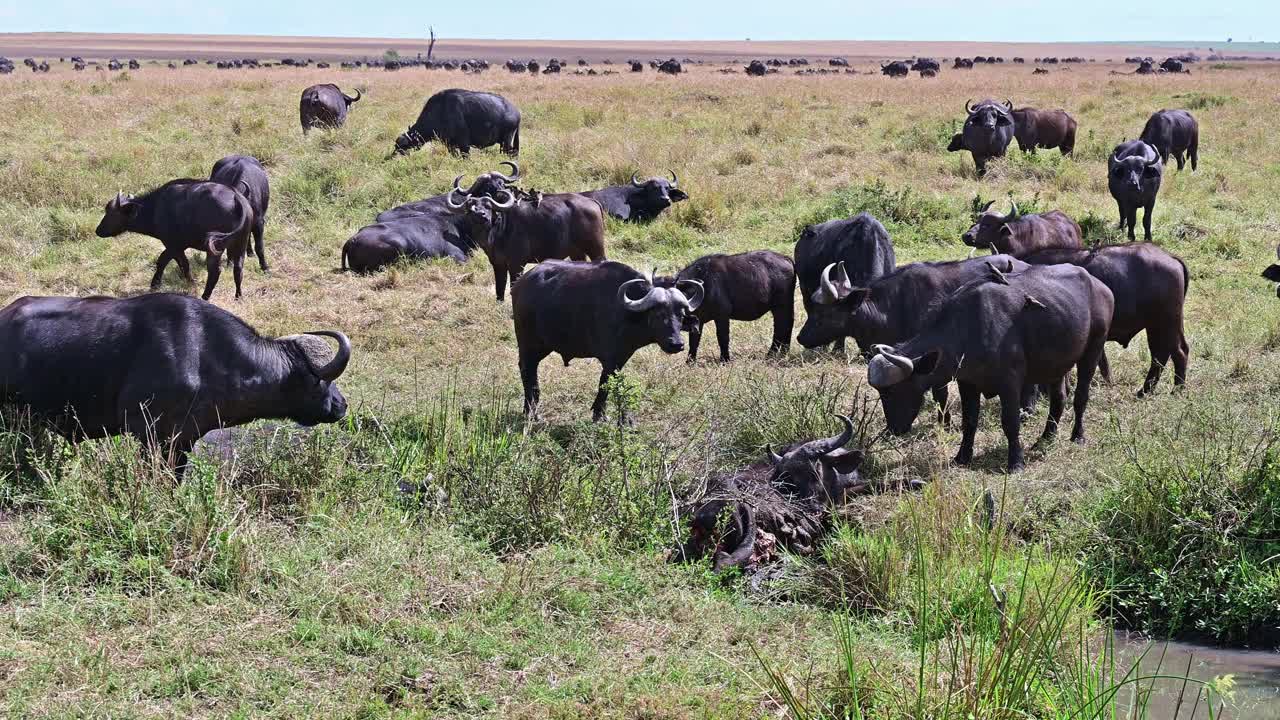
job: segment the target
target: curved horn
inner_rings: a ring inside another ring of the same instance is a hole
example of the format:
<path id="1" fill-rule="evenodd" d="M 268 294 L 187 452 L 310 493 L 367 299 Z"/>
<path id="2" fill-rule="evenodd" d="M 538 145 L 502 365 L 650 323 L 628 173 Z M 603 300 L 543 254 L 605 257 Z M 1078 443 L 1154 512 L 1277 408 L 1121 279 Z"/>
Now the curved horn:
<path id="1" fill-rule="evenodd" d="M 1146 162 L 1147 167 L 1152 167 L 1158 165 L 1160 162 L 1160 155 L 1158 149 L 1152 144 L 1143 142 L 1151 150 L 1152 159 Z"/>
<path id="2" fill-rule="evenodd" d="M 516 197 L 511 191 L 504 188 L 498 195 L 505 194 L 508 199 L 505 203 L 491 198 L 485 197 L 484 199 L 489 201 L 489 204 L 494 208 L 500 210 L 505 210 L 513 207 L 516 203 Z"/>
<path id="3" fill-rule="evenodd" d="M 359 101 L 362 96 L 361 92 L 357 88 L 356 95 L 354 98 L 343 93 L 343 97 L 348 104 L 354 103 Z"/>
<path id="4" fill-rule="evenodd" d="M 342 332 L 325 330 L 326 331 L 315 331 L 304 333 L 308 335 L 328 337 L 337 341 L 338 345 L 338 352 L 331 361 L 322 367 L 315 369 L 316 374 L 324 380 L 331 382 L 343 374 L 351 358 L 352 348 L 349 340 Z"/>
<path id="5" fill-rule="evenodd" d="M 644 183 L 640 182 L 638 178 L 638 173 L 633 173 L 631 180 L 632 185 L 638 187 L 643 187 Z"/>
<path id="6" fill-rule="evenodd" d="M 812 299 L 819 304 L 833 304 L 838 298 L 838 292 L 834 283 L 830 278 L 830 273 L 837 263 L 830 263 L 823 271 L 820 277 L 820 286 L 819 290 L 815 292 Z"/>
<path id="7" fill-rule="evenodd" d="M 767 445 L 766 448 L 767 455 L 771 462 L 771 463 L 775 465 L 783 461 L 784 457 L 776 453 L 772 450 L 771 446 Z"/>
<path id="8" fill-rule="evenodd" d="M 887 62 L 882 62 L 880 67 L 881 67 L 882 70 L 888 66 L 890 64 Z"/>
<path id="9" fill-rule="evenodd" d="M 672 187 L 678 187 L 678 178 L 674 170 L 668 170 L 672 178 L 671 183 L 670 183 Z"/>
<path id="10" fill-rule="evenodd" d="M 520 179 L 520 169 L 517 163 L 510 161 L 503 161 L 498 164 L 501 165 L 508 165 L 512 170 L 512 174 L 509 176 L 494 171 L 489 174 L 499 177 L 505 182 L 510 183 L 514 183 Z"/>
<path id="11" fill-rule="evenodd" d="M 1015 219 L 1021 216 L 1015 201 L 1014 201 L 1012 197 L 1010 199 L 1010 212 L 1006 216 L 1007 219 Z"/>
<path id="12" fill-rule="evenodd" d="M 972 112 L 971 105 L 971 100 L 966 100 L 965 108 L 965 112 L 967 113 L 971 113 Z"/>
<path id="13" fill-rule="evenodd" d="M 456 190 L 461 191 L 461 181 L 465 175 L 461 174 L 456 176 L 453 182 L 453 189 Z M 470 194 L 464 191 L 463 190 L 464 194 Z"/>
<path id="14" fill-rule="evenodd" d="M 701 281 L 686 279 L 677 280 L 676 286 L 679 291 L 686 296 L 690 312 L 696 310 L 701 304 L 705 297 L 705 289 Z M 686 285 L 692 287 L 694 292 L 690 293 L 686 293 L 681 288 Z"/>
<path id="15" fill-rule="evenodd" d="M 875 345 L 872 350 L 877 353 L 868 364 L 868 384 L 878 389 L 893 386 L 907 379 L 914 370 L 913 362 L 908 358 L 893 354 L 887 345 Z"/>
<path id="16" fill-rule="evenodd" d="M 982 209 L 984 213 L 990 209 L 993 204 L 994 204 L 995 200 L 993 199 L 985 204 Z"/>
<path id="17" fill-rule="evenodd" d="M 619 286 L 617 297 L 627 310 L 633 312 L 642 312 L 652 307 L 657 301 L 655 294 L 656 289 L 646 278 L 636 278 L 625 282 Z M 627 295 L 628 287 L 638 283 L 649 288 L 645 295 L 637 300 L 631 300 Z"/>
<path id="18" fill-rule="evenodd" d="M 466 193 L 457 188 L 455 188 L 446 195 L 446 202 L 449 207 L 455 210 L 460 210 L 465 207 L 467 197 Z M 454 200 L 455 194 L 460 194 L 464 199 L 460 202 L 455 202 Z"/>
<path id="19" fill-rule="evenodd" d="M 1111 159 L 1114 162 L 1119 163 L 1122 159 L 1119 154 L 1119 150 L 1114 150 Z"/>
<path id="20" fill-rule="evenodd" d="M 1006 101 L 1005 105 L 1008 110 L 1008 111 L 1012 112 L 1013 108 L 1013 104 L 1011 100 L 1007 98 Z"/>
<path id="21" fill-rule="evenodd" d="M 834 437 L 812 441 L 805 444 L 805 449 L 813 455 L 824 455 L 842 447 L 852 439 L 854 430 L 852 421 L 847 416 L 835 415 L 844 425 L 843 431 Z"/>
<path id="22" fill-rule="evenodd" d="M 117 195 L 114 202 L 118 206 L 124 201 L 124 197 L 122 191 L 118 189 Z"/>

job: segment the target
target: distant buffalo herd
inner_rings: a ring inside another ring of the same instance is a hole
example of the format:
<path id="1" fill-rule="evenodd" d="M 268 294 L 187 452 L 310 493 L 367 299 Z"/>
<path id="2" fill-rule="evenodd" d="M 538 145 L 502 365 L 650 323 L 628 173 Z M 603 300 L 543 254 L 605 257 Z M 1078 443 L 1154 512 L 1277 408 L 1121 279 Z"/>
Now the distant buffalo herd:
<path id="1" fill-rule="evenodd" d="M 841 349 L 851 336 L 867 360 L 867 382 L 879 395 L 889 432 L 908 433 L 930 393 L 946 421 L 949 385 L 958 385 L 962 436 L 955 463 L 971 463 L 982 398 L 999 398 L 1010 472 L 1025 465 L 1020 424 L 1040 393 L 1048 396 L 1049 411 L 1041 442 L 1055 437 L 1075 371 L 1073 441 L 1085 441 L 1085 416 L 1094 372 L 1110 378 L 1104 343 L 1126 344 L 1145 331 L 1152 362 L 1138 394 L 1151 393 L 1171 361 L 1175 387 L 1185 382 L 1190 350 L 1182 322 L 1190 275 L 1183 261 L 1150 242 L 1152 212 L 1168 159 L 1198 167 L 1199 126 L 1185 110 L 1160 110 L 1151 116 L 1138 139 L 1119 144 L 1107 161 L 1108 185 L 1130 240 L 1134 240 L 1137 208 L 1143 208 L 1145 242 L 1086 248 L 1079 224 L 1062 212 L 1023 213 L 1012 201 L 1007 211 L 985 204 L 960 238 L 971 258 L 899 265 L 886 227 L 866 212 L 809 226 L 800 231 L 791 257 L 769 250 L 700 257 L 671 277 L 606 259 L 606 220 L 646 223 L 689 196 L 675 172 L 582 192 L 545 193 L 528 188 L 514 159 L 466 184 L 460 175 L 448 191 L 384 211 L 340 248 L 341 268 L 368 273 L 403 258 L 450 258 L 462 263 L 479 247 L 493 266 L 496 299 L 503 302 L 508 280 L 525 413 L 535 417 L 540 405 L 539 365 L 551 353 L 565 361 L 593 358 L 603 366 L 591 417 L 605 419 L 608 381 L 639 350 L 654 343 L 667 354 L 687 350 L 695 363 L 704 326 L 715 324 L 721 362 L 730 362 L 730 323 L 773 316 L 769 354 L 786 354 L 791 346 L 797 285 L 806 317 L 796 339 L 803 347 Z M 164 448 L 177 467 L 205 431 L 266 418 L 289 418 L 305 425 L 340 420 L 347 406 L 335 383 L 351 361 L 352 345 L 341 332 L 325 330 L 273 340 L 259 335 L 229 312 L 185 296 L 157 293 L 127 299 L 25 297 L 0 310 L 0 403 L 27 406 L 71 439 L 129 433 Z M 251 251 L 268 272 L 264 235 L 270 192 L 267 172 L 255 158 L 237 155 L 218 160 L 207 179 L 176 179 L 137 197 L 120 193 L 108 202 L 96 233 L 103 238 L 132 232 L 156 237 L 163 245 L 150 286 L 156 290 L 170 261 L 191 281 L 187 249 L 206 253 L 205 301 L 213 294 L 225 257 L 240 298 L 244 262 Z M 495 145 L 514 158 L 520 151 L 521 112 L 508 100 L 495 94 L 452 89 L 430 96 L 414 123 L 395 140 L 392 158 L 435 140 L 457 154 Z M 1078 123 L 1064 110 L 1041 110 L 988 99 L 965 105 L 964 126 L 947 149 L 970 151 L 979 175 L 1016 140 L 1025 153 L 1048 147 L 1073 153 Z M 842 435 L 769 452 L 767 468 L 789 467 L 805 498 L 861 487 L 856 471 L 863 453 L 841 449 L 852 437 L 846 418 Z M 299 103 L 302 130 L 341 128 L 360 97 L 327 83 L 306 88 Z M 731 508 L 742 543 L 756 518 L 738 503 Z M 721 560 L 732 565 L 743 558 L 741 545 Z M 786 541 L 804 547 L 809 535 L 792 533 Z M 1280 263 L 1263 274 L 1280 283 Z M 912 69 L 937 71 L 939 64 L 918 64 Z M 787 525 L 785 507 L 773 519 Z"/>

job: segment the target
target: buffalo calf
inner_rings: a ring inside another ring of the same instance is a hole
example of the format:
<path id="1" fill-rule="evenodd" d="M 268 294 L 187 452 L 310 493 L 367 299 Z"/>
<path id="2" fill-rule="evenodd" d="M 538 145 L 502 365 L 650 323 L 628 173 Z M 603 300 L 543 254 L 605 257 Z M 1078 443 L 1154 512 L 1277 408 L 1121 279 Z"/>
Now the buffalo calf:
<path id="1" fill-rule="evenodd" d="M 714 320 L 722 363 L 730 360 L 730 320 L 755 321 L 767 313 L 773 314 L 773 336 L 768 354 L 785 354 L 789 348 L 794 319 L 794 296 L 796 284 L 794 265 L 789 258 L 773 251 L 757 251 L 733 255 L 713 254 L 697 259 L 678 273 L 677 279 L 699 281 L 705 290 L 703 301 L 688 319 L 689 345 L 689 364 L 696 363 L 704 323 Z"/>

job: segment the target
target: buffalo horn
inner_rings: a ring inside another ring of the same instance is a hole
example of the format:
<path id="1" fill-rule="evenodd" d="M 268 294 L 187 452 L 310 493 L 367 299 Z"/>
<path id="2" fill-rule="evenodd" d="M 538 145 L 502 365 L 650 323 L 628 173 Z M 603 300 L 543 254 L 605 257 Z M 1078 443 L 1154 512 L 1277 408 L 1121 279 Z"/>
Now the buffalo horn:
<path id="1" fill-rule="evenodd" d="M 289 336 L 281 339 L 294 342 L 301 350 L 317 376 L 326 381 L 332 382 L 342 375 L 351 359 L 352 349 L 349 339 L 342 332 L 325 330 L 308 332 L 302 335 Z M 327 356 L 329 351 L 327 343 L 312 339 L 316 337 L 328 337 L 338 342 L 338 352 L 327 362 L 320 364 L 321 359 Z"/>
<path id="2" fill-rule="evenodd" d="M 678 187 L 678 178 L 674 170 L 669 170 L 672 178 L 671 183 L 670 183 L 672 187 Z"/>
<path id="3" fill-rule="evenodd" d="M 348 104 L 354 103 L 360 100 L 362 96 L 361 92 L 357 89 L 355 97 L 348 96 L 343 92 L 343 97 Z"/>
<path id="4" fill-rule="evenodd" d="M 813 456 L 824 455 L 842 447 L 852 439 L 854 430 L 852 421 L 846 416 L 835 415 L 844 425 L 843 431 L 836 436 L 829 438 L 811 441 L 805 445 L 805 449 Z"/>
<path id="5" fill-rule="evenodd" d="M 972 112 L 971 107 L 971 100 L 966 100 L 965 108 L 965 112 L 967 113 L 971 113 Z"/>
<path id="6" fill-rule="evenodd" d="M 631 180 L 632 185 L 638 187 L 643 187 L 644 183 L 641 182 L 638 178 L 638 173 L 633 173 Z"/>
<path id="7" fill-rule="evenodd" d="M 1011 196 L 1010 201 L 1011 204 L 1009 213 L 1006 217 L 1011 220 L 1020 217 L 1020 214 L 1015 201 L 1014 201 Z"/>
<path id="8" fill-rule="evenodd" d="M 689 312 L 695 311 L 701 304 L 705 297 L 705 289 L 701 281 L 687 279 L 677 280 L 676 287 L 681 294 L 686 296 Z M 683 289 L 687 287 L 691 288 L 691 292 L 687 292 Z"/>
<path id="9" fill-rule="evenodd" d="M 646 278 L 637 278 L 624 282 L 619 288 L 617 297 L 627 310 L 634 312 L 642 312 L 647 310 L 657 303 L 656 289 Z M 638 300 L 631 300 L 627 295 L 628 288 L 635 284 L 639 284 L 648 288 L 646 294 Z"/>
<path id="10" fill-rule="evenodd" d="M 875 388 L 886 388 L 898 384 L 910 376 L 914 369 L 911 359 L 893 354 L 890 347 L 886 345 L 876 345 L 871 349 L 876 353 L 868 365 L 868 383 Z"/>
<path id="11" fill-rule="evenodd" d="M 517 163 L 510 161 L 501 161 L 499 165 L 506 165 L 510 167 L 513 173 L 510 176 L 504 175 L 495 171 L 490 174 L 500 178 L 505 182 L 510 183 L 514 183 L 518 181 L 520 177 L 520 169 Z"/>
<path id="12" fill-rule="evenodd" d="M 446 198 L 446 202 L 449 207 L 455 210 L 459 210 L 465 207 L 467 197 L 468 197 L 466 193 L 455 187 L 455 188 L 448 193 Z M 455 202 L 454 199 L 455 194 L 460 194 L 463 198 L 463 202 Z"/>
<path id="13" fill-rule="evenodd" d="M 1005 105 L 1008 111 L 1012 113 L 1013 107 L 1012 100 L 1007 98 L 1006 101 Z"/>
<path id="14" fill-rule="evenodd" d="M 486 196 L 484 199 L 489 201 L 490 206 L 496 209 L 503 210 L 511 208 L 516 204 L 516 200 L 515 196 L 511 191 L 504 188 L 504 189 L 499 192 L 499 195 L 505 194 L 508 198 L 504 203 Z"/>
<path id="15" fill-rule="evenodd" d="M 783 461 L 784 457 L 776 453 L 772 450 L 771 446 L 767 445 L 766 447 L 767 455 L 771 462 L 771 463 L 775 465 Z"/>
<path id="16" fill-rule="evenodd" d="M 461 190 L 461 181 L 465 175 L 461 174 L 454 178 L 456 179 L 453 182 L 453 188 L 456 190 Z"/>

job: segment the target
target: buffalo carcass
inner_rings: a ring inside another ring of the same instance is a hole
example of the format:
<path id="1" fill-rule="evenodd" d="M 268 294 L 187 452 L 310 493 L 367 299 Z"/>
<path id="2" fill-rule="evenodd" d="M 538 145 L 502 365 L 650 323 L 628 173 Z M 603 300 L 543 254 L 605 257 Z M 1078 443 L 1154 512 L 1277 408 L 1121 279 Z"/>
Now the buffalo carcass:
<path id="1" fill-rule="evenodd" d="M 0 311 L 0 403 L 26 407 L 72 440 L 132 434 L 146 447 L 153 444 L 165 451 L 174 466 L 184 466 L 189 448 L 207 431 L 269 418 L 289 419 L 304 425 L 336 422 L 346 414 L 347 403 L 335 383 L 351 359 L 351 344 L 340 331 L 320 331 L 274 339 L 263 337 L 235 316 L 215 306 L 184 295 L 152 294 L 124 299 L 105 298 L 22 297 Z M 337 354 L 330 349 L 325 337 L 338 341 Z"/>
<path id="2" fill-rule="evenodd" d="M 1073 367 L 1078 371 L 1074 399 L 1075 421 L 1071 440 L 1082 443 L 1085 439 L 1084 419 L 1093 375 L 1103 350 L 1114 309 L 1114 298 L 1107 286 L 1078 267 L 1069 265 L 1034 266 L 1020 273 L 1006 274 L 993 267 L 990 280 L 976 280 L 958 289 L 933 312 L 919 334 L 894 346 L 879 345 L 868 366 L 868 383 L 879 392 L 889 430 L 897 435 L 909 432 L 922 405 L 925 391 L 952 377 L 959 385 L 962 414 L 962 443 L 954 462 L 964 466 L 971 462 L 982 397 L 1000 397 L 1002 426 L 1008 442 L 1007 468 L 1012 472 L 1024 467 L 1020 437 L 1022 392 L 1028 385 L 1047 385 L 1051 388 L 1049 416 L 1041 441 L 1047 441 L 1056 434 L 1066 397 L 1066 378 Z"/>
<path id="3" fill-rule="evenodd" d="M 891 77 L 906 77 L 910 71 L 910 67 L 908 63 L 901 61 L 895 61 L 887 63 L 882 63 L 881 68 L 882 74 Z"/>
<path id="4" fill-rule="evenodd" d="M 785 354 L 789 348 L 794 319 L 795 270 L 792 260 L 776 252 L 763 250 L 732 255 L 716 254 L 704 256 L 689 264 L 677 274 L 677 280 L 694 280 L 701 283 L 705 291 L 703 302 L 688 319 L 686 328 L 689 333 L 689 364 L 696 363 L 704 323 L 714 322 L 722 363 L 730 360 L 730 320 L 754 321 L 771 312 L 773 319 L 773 333 L 768 355 Z"/>
<path id="5" fill-rule="evenodd" d="M 1270 265 L 1261 274 L 1263 278 L 1275 283 L 1280 283 L 1280 246 L 1278 246 L 1276 252 L 1278 262 Z M 1277 297 L 1280 297 L 1280 285 L 1277 285 L 1276 290 Z"/>
<path id="6" fill-rule="evenodd" d="M 1151 243 L 1134 243 L 1090 249 L 1065 249 L 1043 250 L 1024 257 L 1030 265 L 1072 264 L 1083 268 L 1112 291 L 1115 302 L 1108 338 L 1124 347 L 1140 332 L 1146 331 L 1152 363 L 1138 396 L 1152 392 L 1158 384 L 1163 368 L 1173 359 L 1175 386 L 1183 386 L 1190 352 L 1183 325 L 1183 307 L 1189 285 L 1189 274 L 1183 261 Z"/>
<path id="7" fill-rule="evenodd" d="M 513 284 L 519 277 L 525 265 L 551 259 L 590 260 L 595 263 L 604 260 L 604 213 L 598 201 L 576 193 L 518 195 L 509 189 L 501 190 L 498 199 L 484 195 L 473 195 L 461 189 L 455 179 L 455 187 L 446 199 L 449 206 L 463 216 L 463 226 L 474 244 L 484 250 L 493 268 L 497 301 L 503 302 L 508 275 Z"/>
<path id="8" fill-rule="evenodd" d="M 1045 249 L 1059 248 L 1074 249 L 1083 247 L 1082 233 L 1078 223 L 1060 211 L 1053 211 L 1037 214 L 1021 214 L 1015 202 L 1011 201 L 1008 215 L 990 209 L 995 201 L 989 201 L 974 224 L 961 237 L 964 244 L 977 249 L 991 248 L 993 254 L 1007 254 L 1017 258 L 1023 258 L 1030 253 Z"/>
<path id="9" fill-rule="evenodd" d="M 849 219 L 828 221 L 820 224 L 807 226 L 801 233 L 794 250 L 795 266 L 803 306 L 807 314 L 813 312 L 815 303 L 814 296 L 821 288 L 823 273 L 832 263 L 844 263 L 852 283 L 864 287 L 877 278 L 891 273 L 895 269 L 896 258 L 892 242 L 883 225 L 870 214 L 863 212 Z M 841 353 L 844 348 L 844 338 L 834 340 L 834 349 Z"/>
<path id="10" fill-rule="evenodd" d="M 671 181 L 658 177 L 652 177 L 643 181 L 634 173 L 629 185 L 611 186 L 597 190 L 581 192 L 582 195 L 596 200 L 609 215 L 620 220 L 638 222 L 649 222 L 675 203 L 688 199 L 688 195 L 678 187 L 678 176 L 671 170 Z"/>
<path id="11" fill-rule="evenodd" d="M 893 345 L 911 338 L 921 331 L 932 307 L 964 284 L 988 277 L 992 266 L 1006 273 L 1024 271 L 1029 265 L 1008 255 L 993 256 L 957 261 L 909 263 L 860 287 L 850 280 L 843 262 L 829 264 L 822 275 L 822 288 L 815 294 L 806 320 L 796 340 L 806 348 L 818 347 L 851 335 L 863 353 L 870 353 L 876 345 Z M 945 423 L 949 380 L 945 378 L 931 389 Z"/>
<path id="12" fill-rule="evenodd" d="M 1037 148 L 1059 148 L 1064 156 L 1073 152 L 1078 122 L 1064 110 L 1041 110 L 1029 107 L 1024 107 L 1013 110 L 1015 135 L 1019 148 L 1024 152 L 1035 153 Z"/>
<path id="13" fill-rule="evenodd" d="M 524 389 L 524 412 L 531 417 L 537 413 L 540 396 L 538 366 L 549 354 L 558 353 L 566 365 L 574 358 L 595 358 L 602 366 L 598 391 L 592 406 L 593 421 L 606 419 L 607 382 L 614 373 L 620 371 L 636 351 L 655 342 L 668 355 L 684 350 L 682 328 L 687 315 L 696 311 L 703 298 L 703 287 L 696 281 L 647 276 L 622 263 L 607 261 L 599 263 L 548 261 L 539 264 L 514 283 L 512 290 L 514 328 L 518 347 L 520 373 Z"/>
<path id="14" fill-rule="evenodd" d="M 165 267 L 171 261 L 176 261 L 185 278 L 194 283 L 184 250 L 191 249 L 206 252 L 207 278 L 202 299 L 209 300 L 221 274 L 220 261 L 225 251 L 232 263 L 237 299 L 243 296 L 241 288 L 244 261 L 255 220 L 252 205 L 243 195 L 221 183 L 190 179 L 176 179 L 137 198 L 118 193 L 107 205 L 96 232 L 99 237 L 113 237 L 130 231 L 158 238 L 166 246 L 157 259 L 155 273 L 150 284 L 153 290 L 159 287 Z"/>
<path id="15" fill-rule="evenodd" d="M 1193 172 L 1197 169 L 1198 159 L 1198 122 L 1187 110 L 1164 110 L 1158 111 L 1151 116 L 1144 127 L 1140 139 L 1151 145 L 1159 152 L 1162 163 L 1167 166 L 1170 154 L 1174 156 L 1179 170 L 1183 169 L 1187 158 L 1189 158 Z"/>
<path id="16" fill-rule="evenodd" d="M 345 95 L 336 84 L 318 84 L 306 88 L 301 95 L 300 106 L 300 122 L 305 135 L 311 128 L 341 128 L 344 124 L 351 106 L 363 97 L 358 89 L 355 97 Z"/>
<path id="17" fill-rule="evenodd" d="M 212 169 L 210 180 L 221 183 L 237 191 L 247 199 L 254 212 L 253 237 L 252 250 L 257 257 L 262 271 L 267 273 L 268 269 L 264 248 L 264 231 L 270 196 L 269 179 L 264 168 L 255 157 L 243 155 L 230 155 L 216 162 Z"/>
<path id="18" fill-rule="evenodd" d="M 428 99 L 415 123 L 395 140 L 396 154 L 404 154 L 433 140 L 439 140 L 451 151 L 467 156 L 473 146 L 481 148 L 497 145 L 509 156 L 519 155 L 521 113 L 511 102 L 496 94 L 455 89 L 448 89 L 436 93 Z"/>
<path id="19" fill-rule="evenodd" d="M 961 133 L 954 135 L 947 149 L 952 152 L 966 150 L 971 152 L 979 177 L 985 175 L 987 162 L 992 158 L 1003 157 L 1009 144 L 1014 139 L 1014 121 L 1012 113 L 1012 102 L 1008 101 L 1003 105 L 989 99 L 973 105 L 966 101 L 965 109 L 967 116 Z"/>
<path id="20" fill-rule="evenodd" d="M 675 548 L 668 557 L 673 562 L 695 562 L 711 554 L 713 572 L 737 567 L 750 573 L 780 556 L 782 550 L 801 556 L 812 556 L 829 527 L 833 511 L 851 495 L 869 486 L 857 471 L 864 459 L 864 451 L 844 449 L 853 437 L 853 426 L 848 417 L 837 416 L 845 428 L 838 435 L 784 446 L 778 454 L 769 448 L 764 459 L 740 471 L 709 477 L 706 491 L 689 509 L 689 539 Z"/>
<path id="21" fill-rule="evenodd" d="M 1141 140 L 1133 140 L 1122 143 L 1116 147 L 1108 161 L 1108 186 L 1111 194 L 1117 203 L 1120 216 L 1120 229 L 1128 228 L 1128 238 L 1134 241 L 1138 207 L 1144 208 L 1143 224 L 1145 240 L 1151 241 L 1151 225 L 1155 202 L 1162 182 L 1163 166 L 1159 152 L 1155 147 Z"/>

